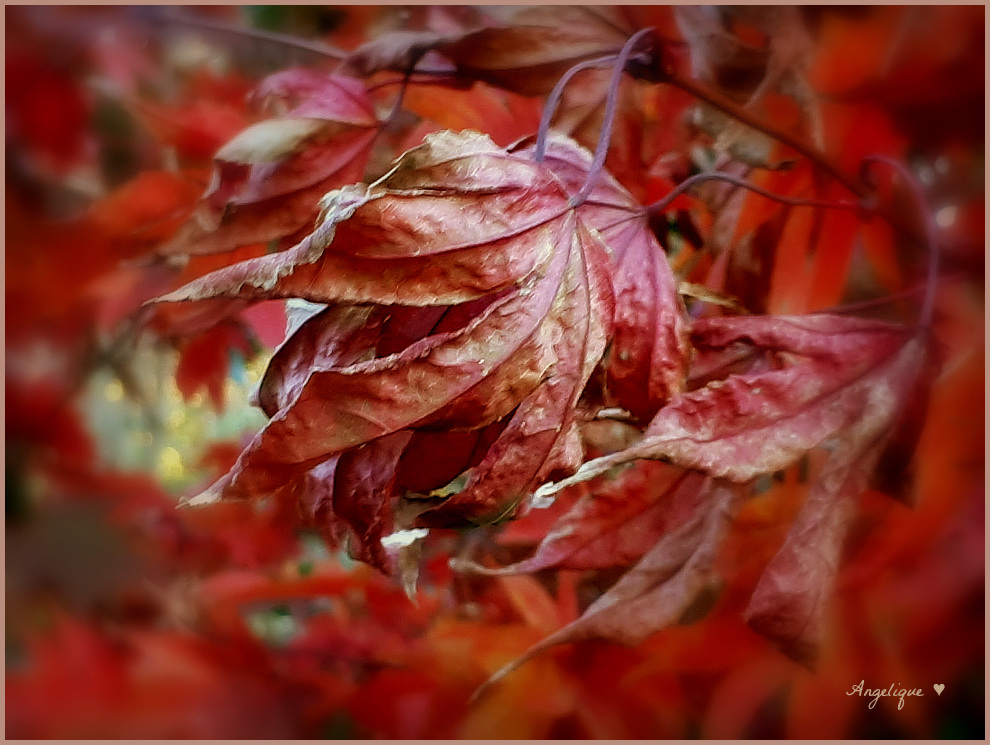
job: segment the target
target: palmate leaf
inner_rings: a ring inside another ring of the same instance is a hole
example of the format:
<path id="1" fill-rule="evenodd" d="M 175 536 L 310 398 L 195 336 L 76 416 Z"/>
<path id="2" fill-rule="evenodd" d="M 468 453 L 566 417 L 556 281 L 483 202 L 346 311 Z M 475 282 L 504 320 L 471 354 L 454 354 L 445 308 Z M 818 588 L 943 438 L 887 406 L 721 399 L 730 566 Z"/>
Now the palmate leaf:
<path id="1" fill-rule="evenodd" d="M 873 321 L 823 314 L 798 317 L 762 317 L 714 318 L 696 323 L 691 338 L 702 354 L 704 377 L 714 370 L 741 364 L 752 369 L 709 381 L 704 387 L 679 395 L 654 418 L 641 441 L 627 449 L 586 463 L 573 477 L 540 489 L 535 496 L 544 497 L 637 458 L 658 458 L 738 483 L 788 466 L 812 448 L 829 440 L 833 449 L 785 543 L 760 580 L 746 614 L 753 628 L 778 643 L 787 654 L 811 666 L 823 633 L 823 614 L 839 561 L 843 539 L 858 498 L 868 485 L 880 455 L 904 421 L 909 401 L 932 381 L 928 332 Z M 630 640 L 631 628 L 583 623 L 584 616 L 575 623 L 575 629 L 592 629 L 596 635 L 621 641 Z M 571 641 L 584 631 L 552 636 L 532 653 L 559 641 Z M 654 631 L 672 621 L 658 608 Z M 656 550 L 675 533 L 662 535 Z"/>

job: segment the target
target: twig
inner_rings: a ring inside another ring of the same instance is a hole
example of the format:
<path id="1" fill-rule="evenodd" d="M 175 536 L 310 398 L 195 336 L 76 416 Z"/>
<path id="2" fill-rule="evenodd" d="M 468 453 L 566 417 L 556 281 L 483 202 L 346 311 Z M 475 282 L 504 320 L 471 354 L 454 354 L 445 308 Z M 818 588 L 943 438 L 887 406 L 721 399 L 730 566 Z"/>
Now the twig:
<path id="1" fill-rule="evenodd" d="M 723 94 L 695 80 L 684 77 L 674 71 L 668 71 L 663 78 L 664 81 L 689 93 L 701 100 L 721 110 L 739 121 L 780 141 L 803 155 L 842 184 L 851 192 L 862 199 L 869 197 L 872 192 L 866 185 L 834 164 L 827 156 L 815 147 L 801 138 L 762 119 Z"/>

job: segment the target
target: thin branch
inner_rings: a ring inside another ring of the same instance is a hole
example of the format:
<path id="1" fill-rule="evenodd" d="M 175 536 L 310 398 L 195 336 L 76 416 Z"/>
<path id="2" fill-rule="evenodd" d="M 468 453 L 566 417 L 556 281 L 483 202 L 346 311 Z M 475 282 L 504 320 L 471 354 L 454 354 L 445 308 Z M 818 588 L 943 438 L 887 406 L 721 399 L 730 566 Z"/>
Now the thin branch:
<path id="1" fill-rule="evenodd" d="M 803 155 L 842 184 L 851 192 L 862 199 L 869 197 L 872 192 L 866 185 L 834 164 L 827 156 L 815 147 L 801 138 L 764 120 L 721 93 L 695 80 L 684 77 L 673 71 L 668 71 L 664 77 L 664 81 L 689 93 L 701 100 L 721 110 L 739 121 L 780 141 Z"/>

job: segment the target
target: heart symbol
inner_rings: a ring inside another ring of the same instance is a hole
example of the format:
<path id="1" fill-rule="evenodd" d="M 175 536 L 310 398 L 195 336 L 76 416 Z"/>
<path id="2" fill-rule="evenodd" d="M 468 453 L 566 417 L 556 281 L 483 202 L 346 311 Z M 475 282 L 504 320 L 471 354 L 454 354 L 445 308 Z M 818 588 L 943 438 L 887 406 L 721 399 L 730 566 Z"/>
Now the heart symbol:
<path id="1" fill-rule="evenodd" d="M 940 683 L 938 684 L 934 684 L 934 689 L 939 696 L 940 696 L 945 687 L 945 685 Z"/>

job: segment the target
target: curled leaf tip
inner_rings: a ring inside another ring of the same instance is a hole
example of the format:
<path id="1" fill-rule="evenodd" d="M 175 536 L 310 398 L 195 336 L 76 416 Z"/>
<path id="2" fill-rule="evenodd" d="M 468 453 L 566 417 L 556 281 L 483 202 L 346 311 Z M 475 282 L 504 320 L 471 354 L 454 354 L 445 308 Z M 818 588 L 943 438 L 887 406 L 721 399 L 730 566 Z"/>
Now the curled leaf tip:
<path id="1" fill-rule="evenodd" d="M 192 507 L 198 507 L 217 503 L 221 501 L 221 494 L 212 488 L 201 493 L 191 497 L 186 497 L 180 498 L 176 506 L 177 508 Z"/>

